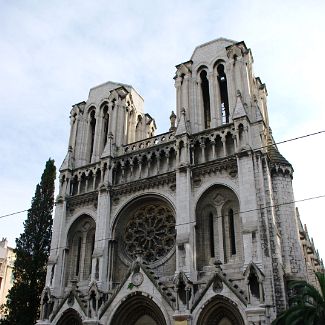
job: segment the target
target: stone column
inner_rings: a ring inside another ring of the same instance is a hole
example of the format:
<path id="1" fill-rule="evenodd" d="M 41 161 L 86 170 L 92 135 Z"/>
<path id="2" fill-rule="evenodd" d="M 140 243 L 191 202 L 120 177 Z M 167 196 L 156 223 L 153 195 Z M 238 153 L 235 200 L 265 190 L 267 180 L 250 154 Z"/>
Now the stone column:
<path id="1" fill-rule="evenodd" d="M 99 277 L 99 286 L 103 286 L 107 281 L 108 247 L 108 238 L 111 237 L 109 224 L 111 216 L 110 213 L 111 208 L 110 203 L 110 194 L 109 190 L 105 189 L 101 189 L 98 195 L 98 199 L 97 214 L 96 225 L 95 246 L 93 256 L 99 260 L 99 271 L 98 269 Z"/>
<path id="2" fill-rule="evenodd" d="M 197 98 L 196 109 L 198 129 L 195 131 L 202 131 L 204 128 L 204 114 L 202 94 L 201 85 L 201 80 L 202 79 L 198 78 L 197 83 L 196 100 Z"/>
<path id="3" fill-rule="evenodd" d="M 214 85 L 215 83 L 215 79 L 213 71 L 210 71 L 207 76 L 209 83 L 210 104 L 210 106 L 211 123 L 210 127 L 213 128 L 217 127 L 218 124 L 217 119 L 217 109 L 215 97 L 215 89 Z"/>
<path id="4" fill-rule="evenodd" d="M 175 80 L 176 96 L 176 106 L 177 116 L 180 116 L 181 112 L 182 104 L 182 88 L 181 86 L 182 82 L 182 78 L 179 76 L 177 76 Z"/>

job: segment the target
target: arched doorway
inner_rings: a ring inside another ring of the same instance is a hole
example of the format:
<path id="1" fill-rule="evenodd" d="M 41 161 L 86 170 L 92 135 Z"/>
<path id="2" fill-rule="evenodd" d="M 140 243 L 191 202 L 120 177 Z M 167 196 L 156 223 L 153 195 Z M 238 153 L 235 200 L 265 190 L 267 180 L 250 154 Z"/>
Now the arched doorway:
<path id="1" fill-rule="evenodd" d="M 163 314 L 159 307 L 149 298 L 142 295 L 139 291 L 127 299 L 119 306 L 112 319 L 110 324 L 119 325 L 167 325 Z"/>
<path id="2" fill-rule="evenodd" d="M 224 297 L 218 296 L 211 299 L 204 307 L 202 311 L 199 316 L 198 320 L 197 325 L 244 325 L 244 322 L 238 309 L 235 303 Z"/>
<path id="3" fill-rule="evenodd" d="M 72 309 L 69 309 L 64 312 L 59 321 L 57 324 L 58 325 L 82 325 L 82 320 L 80 316 L 76 311 Z"/>

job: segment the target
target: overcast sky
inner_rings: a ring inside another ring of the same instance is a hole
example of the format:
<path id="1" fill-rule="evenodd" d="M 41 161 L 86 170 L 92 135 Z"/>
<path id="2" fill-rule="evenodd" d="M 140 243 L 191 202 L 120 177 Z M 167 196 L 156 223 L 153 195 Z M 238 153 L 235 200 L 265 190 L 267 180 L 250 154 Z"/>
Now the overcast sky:
<path id="1" fill-rule="evenodd" d="M 130 84 L 145 98 L 145 110 L 156 119 L 159 134 L 168 130 L 170 110 L 175 109 L 175 92 L 173 78 L 176 64 L 189 60 L 195 47 L 208 41 L 222 37 L 244 42 L 252 51 L 254 58 L 254 73 L 267 85 L 270 122 L 275 140 L 280 141 L 325 129 L 324 78 L 325 1 L 276 1 L 220 1 L 215 0 L 185 1 L 110 1 L 10 1 L 0 0 L 0 85 L 1 113 L 0 142 L 0 216 L 28 208 L 47 159 L 54 158 L 58 169 L 66 153 L 69 133 L 69 113 L 72 105 L 86 99 L 90 88 L 109 80 Z M 293 182 L 296 200 L 325 194 L 324 159 L 325 133 L 280 145 L 279 150 L 292 164 L 295 170 Z M 303 223 L 307 223 L 309 232 L 321 254 L 325 258 L 325 199 L 321 198 L 297 203 Z M 15 239 L 23 230 L 23 223 L 26 213 L 0 219 L 0 237 L 7 237 L 11 246 L 15 246 Z"/>

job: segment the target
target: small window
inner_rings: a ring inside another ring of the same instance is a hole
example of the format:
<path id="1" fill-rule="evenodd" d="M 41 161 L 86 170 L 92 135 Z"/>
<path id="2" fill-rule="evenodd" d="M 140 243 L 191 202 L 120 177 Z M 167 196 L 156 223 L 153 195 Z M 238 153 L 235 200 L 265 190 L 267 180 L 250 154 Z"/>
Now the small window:
<path id="1" fill-rule="evenodd" d="M 229 221 L 229 230 L 230 242 L 231 254 L 234 255 L 236 254 L 236 245 L 235 232 L 234 217 L 234 213 L 232 209 L 229 209 L 228 213 Z"/>
<path id="2" fill-rule="evenodd" d="M 226 124 L 229 123 L 229 104 L 228 99 L 227 80 L 226 75 L 224 71 L 224 66 L 223 64 L 219 64 L 217 68 L 218 76 L 217 78 L 218 80 L 220 92 L 221 110 L 222 120 L 222 124 Z"/>
<path id="3" fill-rule="evenodd" d="M 96 121 L 95 114 L 95 110 L 92 110 L 90 114 L 90 147 L 89 162 L 91 162 L 92 155 L 93 153 L 94 145 L 95 135 Z"/>
<path id="4" fill-rule="evenodd" d="M 210 254 L 212 258 L 215 257 L 214 240 L 214 228 L 213 215 L 211 212 L 209 215 L 209 227 L 210 243 Z"/>
<path id="5" fill-rule="evenodd" d="M 210 101 L 209 86 L 209 82 L 207 78 L 207 73 L 204 69 L 200 74 L 201 80 L 201 86 L 203 103 L 204 115 L 204 119 L 205 129 L 210 128 L 211 119 L 210 106 Z"/>
<path id="6" fill-rule="evenodd" d="M 103 145 L 104 149 L 107 142 L 108 133 L 109 125 L 109 117 L 108 110 L 107 106 L 104 107 L 103 116 L 103 128 L 104 126 L 103 133 Z"/>

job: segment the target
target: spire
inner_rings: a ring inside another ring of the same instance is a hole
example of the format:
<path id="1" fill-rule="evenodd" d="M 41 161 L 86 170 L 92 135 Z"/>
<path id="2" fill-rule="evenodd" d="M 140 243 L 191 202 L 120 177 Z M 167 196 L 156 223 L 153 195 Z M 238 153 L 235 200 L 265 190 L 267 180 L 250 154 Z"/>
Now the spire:
<path id="1" fill-rule="evenodd" d="M 69 169 L 73 169 L 73 163 L 72 150 L 72 146 L 69 146 L 67 154 L 60 168 L 60 171 L 63 171 Z"/>
<path id="2" fill-rule="evenodd" d="M 179 118 L 177 127 L 176 131 L 176 135 L 180 135 L 185 133 L 189 133 L 187 126 L 186 120 L 185 118 L 186 112 L 185 108 L 182 108 L 181 113 L 181 117 Z"/>
<path id="3" fill-rule="evenodd" d="M 244 106 L 242 102 L 241 95 L 240 91 L 238 90 L 237 89 L 237 94 L 236 105 L 234 110 L 232 119 L 234 120 L 235 119 L 247 116 L 247 114 Z"/>
<path id="4" fill-rule="evenodd" d="M 112 146 L 113 134 L 110 132 L 108 135 L 107 142 L 105 146 L 104 150 L 101 156 L 101 158 L 103 158 L 107 157 L 112 156 Z"/>

